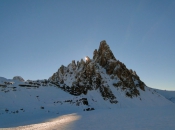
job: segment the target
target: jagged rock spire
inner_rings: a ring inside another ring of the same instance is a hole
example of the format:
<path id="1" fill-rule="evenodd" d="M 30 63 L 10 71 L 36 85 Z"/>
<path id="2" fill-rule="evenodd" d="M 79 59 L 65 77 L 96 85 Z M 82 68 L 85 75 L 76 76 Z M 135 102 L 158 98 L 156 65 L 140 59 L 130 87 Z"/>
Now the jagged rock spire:
<path id="1" fill-rule="evenodd" d="M 98 51 L 98 55 L 102 55 L 106 57 L 108 59 L 106 60 L 112 59 L 116 60 L 116 59 L 113 54 L 111 50 L 110 49 L 109 45 L 107 44 L 105 40 L 104 40 L 100 42 L 100 45 Z"/>
<path id="2" fill-rule="evenodd" d="M 113 54 L 111 50 L 110 49 L 109 45 L 107 44 L 105 40 L 104 40 L 100 42 L 100 45 L 98 51 L 95 49 L 93 56 L 93 59 L 97 61 L 100 65 L 104 67 L 107 63 L 107 61 L 113 59 L 111 60 L 116 60 L 116 59 Z"/>
<path id="3" fill-rule="evenodd" d="M 78 61 L 76 66 L 74 59 L 72 62 L 68 67 L 62 66 L 59 69 L 50 79 L 50 81 L 59 82 L 63 84 L 64 82 L 67 87 L 63 87 L 64 91 L 68 91 L 70 93 L 75 95 L 79 95 L 83 93 L 85 94 L 90 90 L 94 90 L 99 89 L 101 93 L 105 100 L 109 99 L 111 103 L 116 103 L 115 98 L 112 93 L 112 92 L 109 88 L 109 84 L 107 84 L 108 80 L 107 78 L 104 78 L 105 74 L 110 76 L 110 80 L 113 81 L 113 86 L 117 88 L 122 88 L 120 89 L 125 90 L 127 96 L 132 98 L 133 96 L 137 96 L 140 94 L 138 88 L 139 87 L 141 88 L 140 89 L 144 91 L 144 87 L 145 85 L 135 73 L 134 71 L 128 70 L 124 64 L 115 58 L 113 54 L 105 40 L 104 40 L 100 42 L 100 44 L 99 49 L 94 51 L 92 60 L 87 56 L 86 55 L 86 60 L 85 62 L 82 58 L 80 62 Z M 102 68 L 106 70 L 105 72 L 100 70 L 102 69 Z"/>
<path id="4" fill-rule="evenodd" d="M 91 60 L 87 55 L 85 58 L 86 62 L 86 64 L 88 64 L 92 61 Z"/>
<path id="5" fill-rule="evenodd" d="M 98 56 L 98 52 L 96 48 L 93 53 L 93 57 L 94 61 Z"/>

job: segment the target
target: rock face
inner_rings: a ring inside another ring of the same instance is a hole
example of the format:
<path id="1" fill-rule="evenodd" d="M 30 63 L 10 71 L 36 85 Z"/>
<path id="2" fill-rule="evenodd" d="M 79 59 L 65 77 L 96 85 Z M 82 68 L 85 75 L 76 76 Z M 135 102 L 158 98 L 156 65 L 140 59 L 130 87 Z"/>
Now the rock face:
<path id="1" fill-rule="evenodd" d="M 107 41 L 101 41 L 100 44 L 98 51 L 96 50 L 95 49 L 93 59 L 103 67 L 107 65 L 108 60 L 116 60 L 116 59 L 113 54 L 106 42 Z"/>
<path id="2" fill-rule="evenodd" d="M 24 82 L 25 80 L 20 76 L 15 76 L 14 75 L 13 80 L 16 80 Z"/>
<path id="3" fill-rule="evenodd" d="M 57 85 L 57 86 L 73 95 L 77 95 L 86 94 L 90 91 L 95 90 L 99 91 L 104 100 L 109 100 L 109 102 L 113 103 L 117 103 L 117 96 L 116 98 L 111 90 L 111 87 L 115 89 L 120 89 L 125 92 L 126 96 L 132 98 L 132 97 L 136 97 L 141 94 L 140 93 L 139 91 L 144 91 L 145 84 L 141 81 L 139 77 L 136 73 L 135 71 L 127 69 L 125 65 L 121 62 L 115 58 L 106 41 L 101 41 L 100 43 L 99 50 L 95 49 L 94 53 L 93 54 L 93 59 L 91 59 L 87 56 L 85 62 L 82 58 L 81 61 L 77 61 L 77 65 L 74 60 L 66 67 L 62 65 L 58 70 L 57 72 L 52 75 L 49 79 L 49 81 Z"/>

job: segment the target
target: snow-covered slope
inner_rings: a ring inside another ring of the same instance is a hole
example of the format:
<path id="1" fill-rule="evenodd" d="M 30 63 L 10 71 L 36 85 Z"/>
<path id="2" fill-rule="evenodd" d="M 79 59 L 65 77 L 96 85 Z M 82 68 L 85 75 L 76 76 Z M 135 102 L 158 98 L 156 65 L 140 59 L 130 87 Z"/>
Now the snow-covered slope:
<path id="1" fill-rule="evenodd" d="M 171 107 L 175 106 L 174 104 L 159 94 L 153 89 L 145 87 L 145 91 L 140 90 L 140 96 L 131 98 L 126 96 L 122 89 L 119 88 L 117 89 L 112 86 L 111 90 L 116 98 L 117 96 L 117 103 L 112 103 L 102 97 L 99 90 L 94 90 L 88 91 L 87 95 L 83 94 L 78 96 L 72 95 L 67 92 L 63 91 L 62 89 L 46 80 L 30 81 L 23 82 L 15 80 L 6 79 L 4 78 L 0 78 L 1 83 L 0 92 L 0 118 L 1 122 L 0 123 L 0 127 L 5 127 L 18 126 L 18 124 L 23 125 L 27 124 L 34 123 L 39 120 L 43 121 L 43 119 L 59 116 L 68 113 L 80 112 L 84 111 L 106 109 L 111 109 L 115 110 L 118 108 L 141 108 L 150 107 L 154 108 L 159 107 Z"/>
<path id="2" fill-rule="evenodd" d="M 156 91 L 169 100 L 174 103 L 175 103 L 175 91 L 161 90 L 155 89 Z"/>
<path id="3" fill-rule="evenodd" d="M 93 59 L 86 57 L 86 61 L 82 60 L 76 64 L 74 60 L 73 62 L 66 67 L 65 66 L 61 66 L 56 73 L 47 80 L 40 80 L 32 81 L 30 80 L 24 81 L 22 77 L 18 76 L 13 79 L 7 79 L 0 76 L 0 127 L 8 127 L 28 124 L 48 118 L 54 117 L 68 113 L 98 110 L 111 110 L 111 109 L 115 110 L 119 108 L 142 108 L 149 107 L 153 108 L 160 107 L 174 107 L 175 105 L 153 89 L 146 86 L 144 82 L 142 82 L 136 72 L 132 70 L 128 70 L 124 64 L 116 59 L 111 51 L 109 47 L 106 43 L 106 41 L 101 41 L 98 51 L 95 49 Z"/>

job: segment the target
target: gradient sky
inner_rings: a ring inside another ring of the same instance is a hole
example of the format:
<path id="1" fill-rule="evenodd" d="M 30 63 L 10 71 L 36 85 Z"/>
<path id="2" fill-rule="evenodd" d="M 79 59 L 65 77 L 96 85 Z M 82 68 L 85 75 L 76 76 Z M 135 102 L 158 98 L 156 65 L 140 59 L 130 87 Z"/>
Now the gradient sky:
<path id="1" fill-rule="evenodd" d="M 98 49 L 100 41 L 106 40 L 116 58 L 125 64 L 127 68 L 135 70 L 145 84 L 149 87 L 170 90 L 175 90 L 175 0 L 73 0 L 0 0 L 0 76 L 10 79 L 17 75 L 22 76 L 25 80 L 30 79 L 34 80 L 39 79 L 48 79 L 62 65 L 67 66 L 73 60 L 79 60 L 87 55 L 92 59 L 94 49 Z"/>

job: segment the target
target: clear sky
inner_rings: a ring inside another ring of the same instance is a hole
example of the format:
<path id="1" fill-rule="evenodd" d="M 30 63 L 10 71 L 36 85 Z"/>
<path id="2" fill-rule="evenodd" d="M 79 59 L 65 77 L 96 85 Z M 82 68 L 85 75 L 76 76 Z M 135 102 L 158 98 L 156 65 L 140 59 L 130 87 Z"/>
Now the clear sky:
<path id="1" fill-rule="evenodd" d="M 0 0 L 0 76 L 10 79 L 17 75 L 22 76 L 25 80 L 30 79 L 34 80 L 39 79 L 48 79 L 62 65 L 67 66 L 73 60 L 79 60 L 87 56 L 92 58 L 94 49 L 98 49 L 100 41 L 106 40 L 114 54 L 116 58 L 125 64 L 127 68 L 135 70 L 145 84 L 150 87 L 169 90 L 175 90 L 175 0 Z"/>

